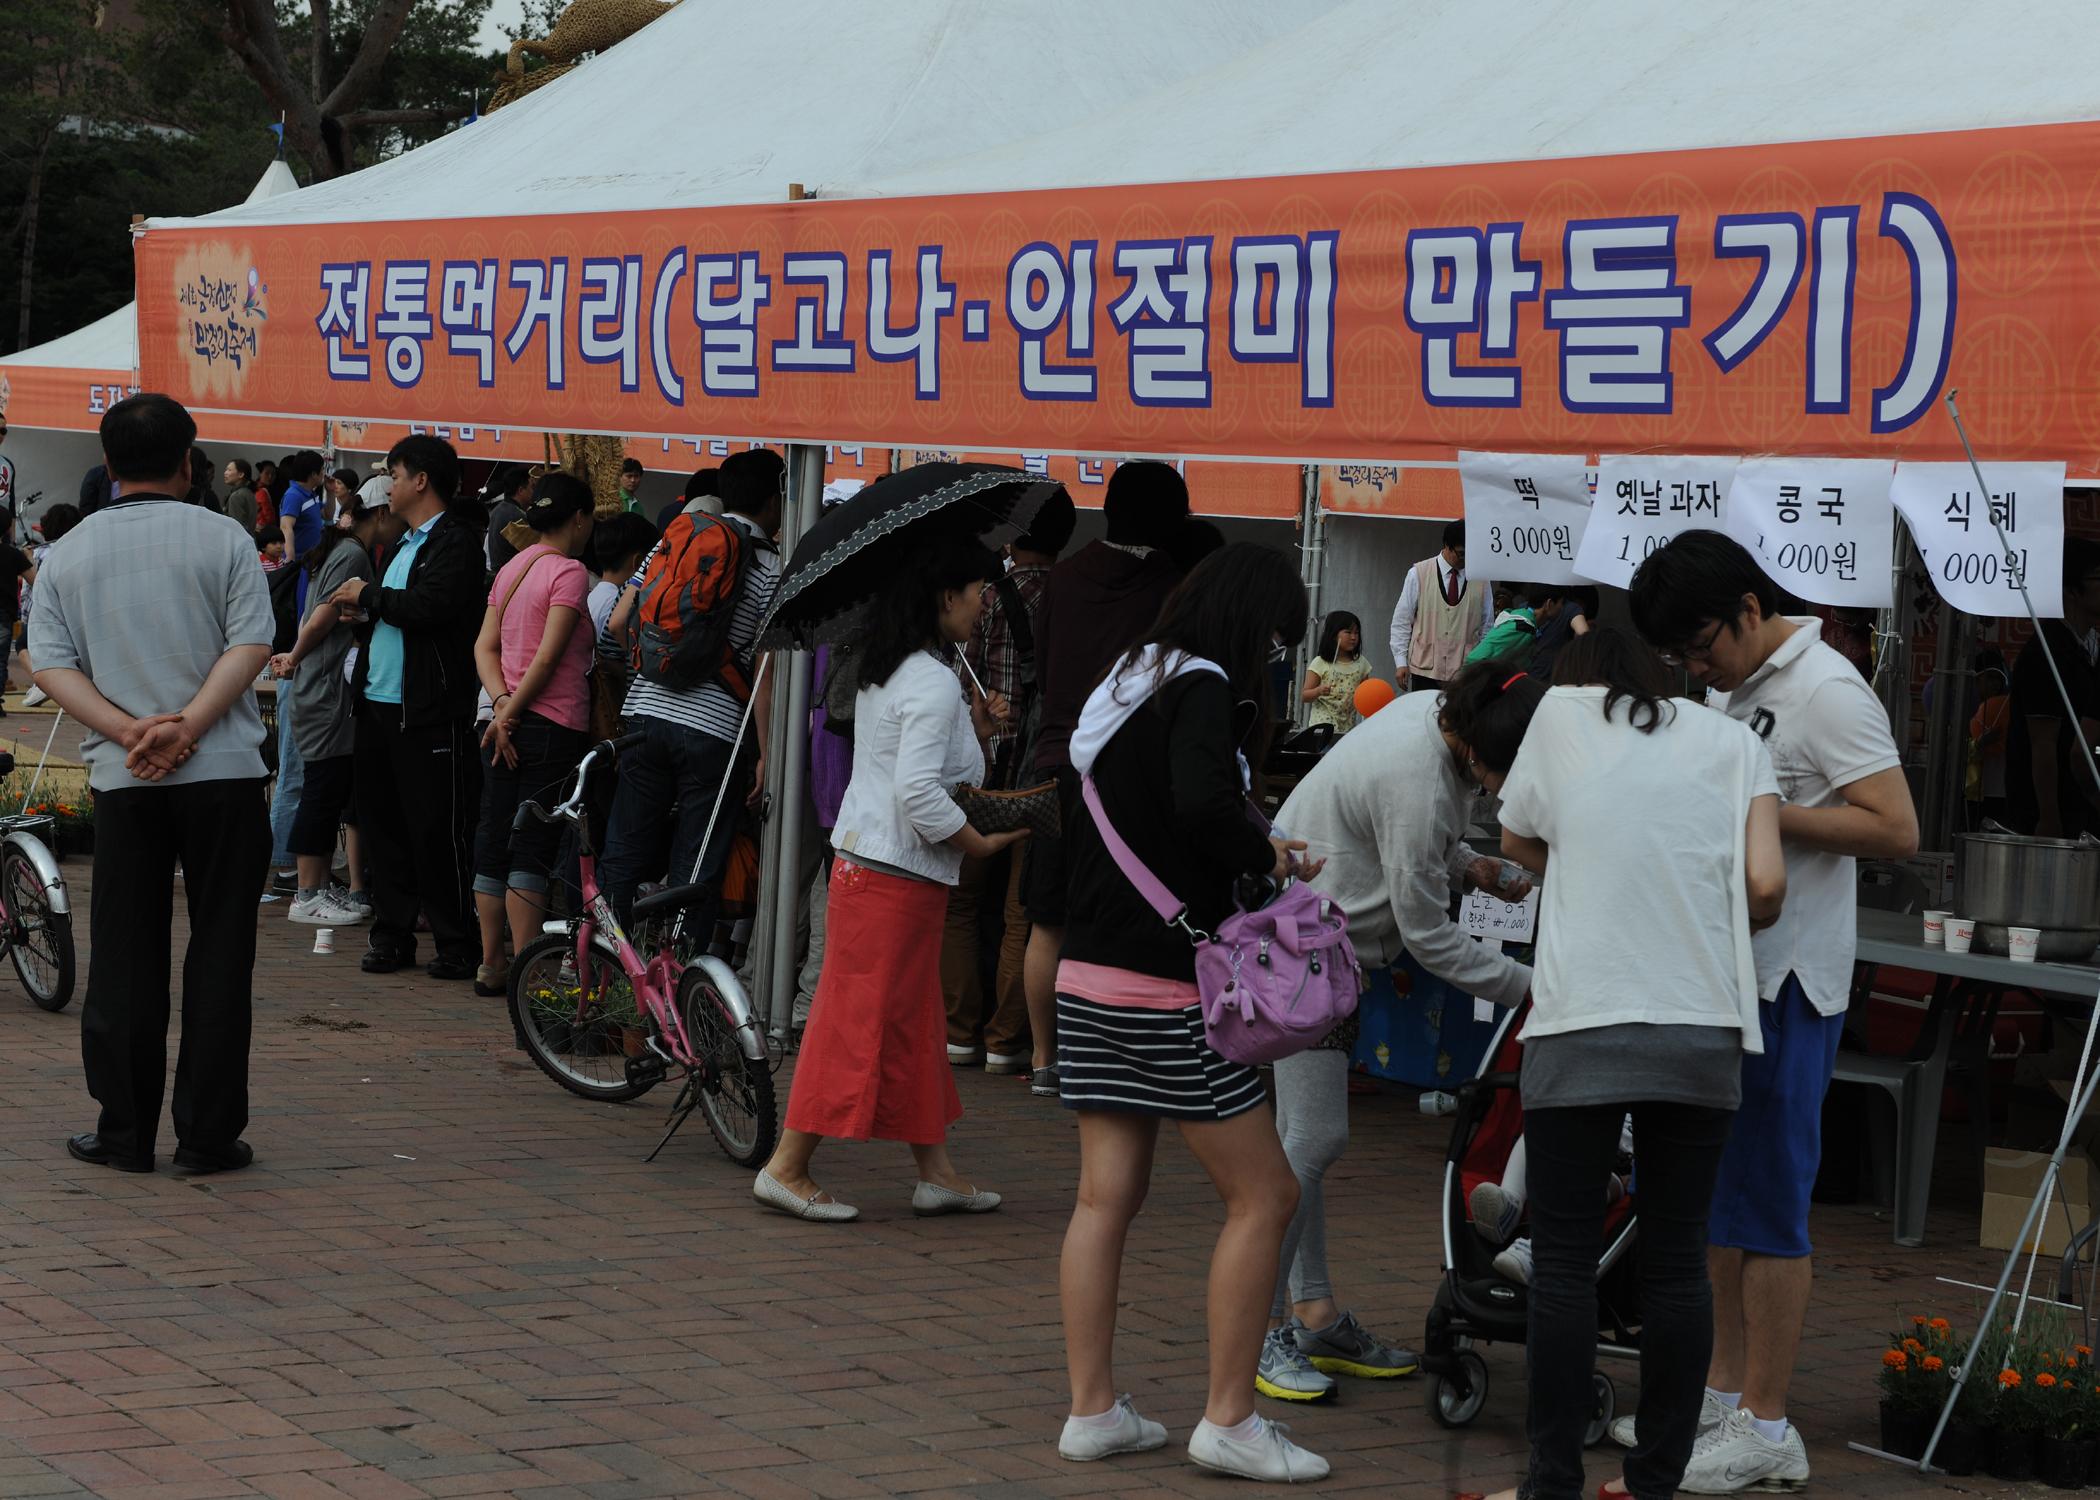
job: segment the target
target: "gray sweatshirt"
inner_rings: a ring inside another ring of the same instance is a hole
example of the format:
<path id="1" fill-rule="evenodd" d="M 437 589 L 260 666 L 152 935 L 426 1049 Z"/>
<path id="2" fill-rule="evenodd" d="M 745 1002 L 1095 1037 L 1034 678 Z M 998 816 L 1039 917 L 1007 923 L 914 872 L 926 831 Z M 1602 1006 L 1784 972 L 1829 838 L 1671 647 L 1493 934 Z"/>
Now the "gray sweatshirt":
<path id="1" fill-rule="evenodd" d="M 1530 985 L 1531 969 L 1504 956 L 1498 945 L 1480 943 L 1465 935 L 1449 915 L 1450 901 L 1476 852 L 1463 843 L 1474 791 L 1461 777 L 1437 726 L 1437 693 L 1419 692 L 1401 697 L 1342 737 L 1292 793 L 1277 816 L 1279 834 L 1308 841 L 1310 854 L 1328 862 L 1312 883 L 1342 905 L 1357 958 L 1365 967 L 1390 964 L 1404 948 L 1430 973 L 1467 993 L 1507 1006 L 1516 1006 Z"/>

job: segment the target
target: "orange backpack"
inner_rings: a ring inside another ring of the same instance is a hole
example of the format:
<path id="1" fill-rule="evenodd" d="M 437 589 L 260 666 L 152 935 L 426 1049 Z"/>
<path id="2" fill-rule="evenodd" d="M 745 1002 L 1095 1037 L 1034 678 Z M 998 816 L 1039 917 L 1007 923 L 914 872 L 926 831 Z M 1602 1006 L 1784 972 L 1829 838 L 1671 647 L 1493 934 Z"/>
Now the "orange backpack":
<path id="1" fill-rule="evenodd" d="M 635 670 L 645 679 L 679 691 L 687 691 L 717 679 L 741 702 L 751 694 L 751 666 L 737 657 L 729 632 L 752 562 L 753 543 L 737 527 L 705 513 L 675 517 L 646 565 L 637 605 L 637 628 L 633 653 Z"/>

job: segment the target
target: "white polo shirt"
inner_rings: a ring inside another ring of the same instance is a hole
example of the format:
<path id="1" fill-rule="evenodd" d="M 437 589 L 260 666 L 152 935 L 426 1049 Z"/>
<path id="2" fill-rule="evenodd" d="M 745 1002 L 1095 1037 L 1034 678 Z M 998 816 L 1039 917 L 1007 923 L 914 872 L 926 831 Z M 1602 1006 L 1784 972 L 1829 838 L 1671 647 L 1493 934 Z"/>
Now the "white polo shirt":
<path id="1" fill-rule="evenodd" d="M 1786 617 L 1798 629 L 1734 693 L 1710 695 L 1712 703 L 1751 728 L 1766 743 L 1783 803 L 1818 809 L 1845 806 L 1840 789 L 1901 764 L 1885 708 L 1855 666 L 1820 640 L 1821 621 L 1811 617 Z M 1783 843 L 1788 885 L 1779 921 L 1752 937 L 1761 998 L 1775 999 L 1788 975 L 1796 975 L 1815 1010 L 1828 1017 L 1847 1008 L 1856 944 L 1856 859 L 1809 849 L 1789 841 Z"/>

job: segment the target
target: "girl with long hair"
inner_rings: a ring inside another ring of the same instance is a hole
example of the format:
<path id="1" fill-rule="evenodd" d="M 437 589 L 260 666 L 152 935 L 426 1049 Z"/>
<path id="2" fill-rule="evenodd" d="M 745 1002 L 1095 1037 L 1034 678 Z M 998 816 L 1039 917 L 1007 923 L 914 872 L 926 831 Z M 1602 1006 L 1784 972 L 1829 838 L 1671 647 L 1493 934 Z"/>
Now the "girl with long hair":
<path id="1" fill-rule="evenodd" d="M 370 920 L 371 906 L 354 831 L 348 839 L 348 886 L 333 885 L 330 872 L 339 832 L 351 818 L 355 787 L 353 699 L 345 661 L 369 629 L 345 619 L 332 602 L 334 592 L 350 579 L 374 580 L 374 552 L 400 537 L 401 525 L 385 504 L 366 506 L 353 491 L 345 505 L 348 526 L 329 527 L 296 566 L 306 571 L 310 608 L 290 649 L 271 658 L 271 669 L 288 701 L 295 746 L 304 764 L 304 775 L 286 841 L 297 868 L 297 887 L 289 912 L 290 921 L 322 926 L 350 926 Z"/>
<path id="2" fill-rule="evenodd" d="M 1528 1337 L 1530 1473 L 1519 1493 L 1534 1500 L 1572 1500 L 1584 1494 L 1583 1453 L 1596 1355 L 1596 1268 L 1625 1120 L 1631 1116 L 1640 1192 L 1641 1406 L 1621 1478 L 1608 1482 L 1601 1495 L 1670 1496 L 1680 1486 L 1700 1431 L 1714 1330 L 1706 1228 L 1722 1156 L 1741 1095 L 1742 1056 L 1764 1050 L 1751 930 L 1777 920 L 1786 891 L 1775 773 L 1763 743 L 1745 723 L 1671 695 L 1661 662 L 1627 632 L 1603 626 L 1569 643 L 1502 790 L 1503 853 L 1544 877 L 1531 1013 L 1523 1032 L 1522 1089 L 1532 1250 Z M 1667 975 L 1656 974 L 1655 954 L 1670 954 Z"/>
<path id="3" fill-rule="evenodd" d="M 989 1212 L 1002 1200 L 961 1176 L 950 1159 L 944 1139 L 962 1109 L 946 1056 L 946 1015 L 939 966 L 947 902 L 965 856 L 988 859 L 1023 836 L 1019 831 L 986 834 L 973 827 L 951 794 L 955 785 L 983 780 L 985 742 L 1010 710 L 1001 696 L 963 695 L 953 664 L 955 648 L 969 638 L 982 609 L 983 586 L 999 573 L 999 558 L 971 536 L 931 538 L 914 566 L 900 569 L 872 608 L 857 669 L 852 774 L 833 828 L 826 952 L 794 1078 L 781 1142 L 754 1182 L 753 1197 L 769 1208 L 810 1220 L 840 1222 L 858 1218 L 858 1209 L 835 1199 L 810 1177 L 812 1157 L 827 1138 L 896 1140 L 908 1144 L 919 1172 L 911 1207 L 920 1216 Z"/>
<path id="4" fill-rule="evenodd" d="M 1279 1482 L 1320 1479 L 1329 1467 L 1254 1412 L 1254 1377 L 1280 1242 L 1298 1197 L 1257 1069 L 1225 1060 L 1207 1045 L 1190 935 L 1162 923 L 1107 850 L 1095 818 L 1102 817 L 1185 906 L 1187 927 L 1208 932 L 1235 908 L 1240 883 L 1312 876 L 1319 864 L 1300 860 L 1303 843 L 1271 835 L 1249 814 L 1248 767 L 1259 764 L 1272 727 L 1264 704 L 1270 667 L 1302 636 L 1308 599 L 1289 556 L 1237 542 L 1208 555 L 1169 595 L 1145 642 L 1119 660 L 1087 700 L 1071 742 L 1073 766 L 1090 782 L 1101 807 L 1066 829 L 1071 890 L 1055 993 L 1060 1100 L 1078 1115 L 1082 1165 L 1076 1204 L 1063 1246 L 1060 1281 L 1072 1399 L 1058 1452 L 1079 1462 L 1164 1446 L 1167 1432 L 1117 1395 L 1112 1358 L 1125 1239 L 1147 1191 L 1161 1121 L 1173 1120 L 1225 1203 L 1226 1220 L 1213 1252 L 1209 1285 L 1210 1380 L 1206 1410 L 1188 1445 L 1192 1460 L 1211 1469 Z"/>
<path id="5" fill-rule="evenodd" d="M 1369 664 L 1361 654 L 1362 630 L 1359 618 L 1348 610 L 1328 613 L 1321 627 L 1316 654 L 1309 663 L 1299 700 L 1310 705 L 1308 724 L 1327 724 L 1340 736 L 1352 729 L 1362 719 L 1355 705 L 1355 691 L 1369 675 Z"/>

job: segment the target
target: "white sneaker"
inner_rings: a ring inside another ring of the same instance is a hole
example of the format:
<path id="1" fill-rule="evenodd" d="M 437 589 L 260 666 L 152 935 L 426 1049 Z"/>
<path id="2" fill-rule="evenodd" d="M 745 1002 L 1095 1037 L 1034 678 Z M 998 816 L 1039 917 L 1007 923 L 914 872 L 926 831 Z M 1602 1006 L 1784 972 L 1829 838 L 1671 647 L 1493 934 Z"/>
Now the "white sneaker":
<path id="1" fill-rule="evenodd" d="M 1119 1397 L 1113 1411 L 1119 1420 L 1113 1427 L 1082 1421 L 1077 1416 L 1068 1417 L 1058 1444 L 1059 1455 L 1068 1461 L 1089 1462 L 1120 1454 L 1150 1451 L 1163 1447 L 1168 1439 L 1166 1429 L 1160 1424 L 1144 1418 L 1135 1412 L 1131 1397 L 1127 1394 Z"/>
<path id="2" fill-rule="evenodd" d="M 1797 1430 L 1789 1423 L 1783 1439 L 1775 1442 L 1759 1434 L 1748 1411 L 1740 1409 L 1725 1413 L 1721 1422 L 1698 1438 L 1679 1489 L 1694 1494 L 1735 1494 L 1749 1491 L 1786 1493 L 1805 1489 L 1811 1475 L 1804 1444 Z"/>
<path id="3" fill-rule="evenodd" d="M 1528 1286 L 1533 1272 L 1533 1252 L 1531 1239 L 1525 1238 L 1517 1240 L 1493 1258 L 1492 1267 L 1496 1274 L 1515 1284 Z"/>
<path id="4" fill-rule="evenodd" d="M 1500 1183 L 1484 1181 L 1477 1186 L 1468 1199 L 1474 1231 L 1483 1239 L 1494 1245 L 1506 1245 L 1514 1237 L 1523 1213 L 1524 1200 L 1506 1190 Z"/>
<path id="5" fill-rule="evenodd" d="M 361 921 L 370 920 L 372 913 L 372 904 L 369 892 L 352 890 L 340 882 L 332 882 L 328 889 L 331 897 L 337 906 L 359 912 Z"/>
<path id="6" fill-rule="evenodd" d="M 324 889 L 310 897 L 293 897 L 288 914 L 292 922 L 327 927 L 356 925 L 366 920 L 365 914 L 357 909 L 337 905 L 329 892 Z"/>
<path id="7" fill-rule="evenodd" d="M 1710 1388 L 1703 1393 L 1695 1439 L 1702 1437 L 1719 1425 L 1730 1409 L 1717 1399 Z M 1636 1446 L 1636 1416 L 1629 1415 L 1616 1418 L 1609 1426 L 1608 1433 L 1611 1440 L 1619 1446 L 1630 1449 Z"/>
<path id="8" fill-rule="evenodd" d="M 971 1065 L 979 1060 L 979 1052 L 975 1047 L 950 1044 L 947 1047 L 947 1058 L 952 1065 Z"/>
<path id="9" fill-rule="evenodd" d="M 22 705 L 25 709 L 39 706 L 48 701 L 48 695 L 39 687 L 33 684 L 24 693 Z"/>
<path id="10" fill-rule="evenodd" d="M 1003 1054 L 987 1051 L 985 1055 L 985 1070 L 988 1074 L 1009 1076 L 1028 1071 L 1030 1059 L 1028 1053 Z"/>
<path id="11" fill-rule="evenodd" d="M 1311 1482 L 1329 1477 L 1329 1462 L 1290 1441 L 1287 1427 L 1256 1415 L 1257 1432 L 1253 1439 L 1237 1439 L 1207 1420 L 1199 1421 L 1187 1448 L 1192 1461 L 1207 1469 L 1262 1481 L 1288 1483 Z"/>

